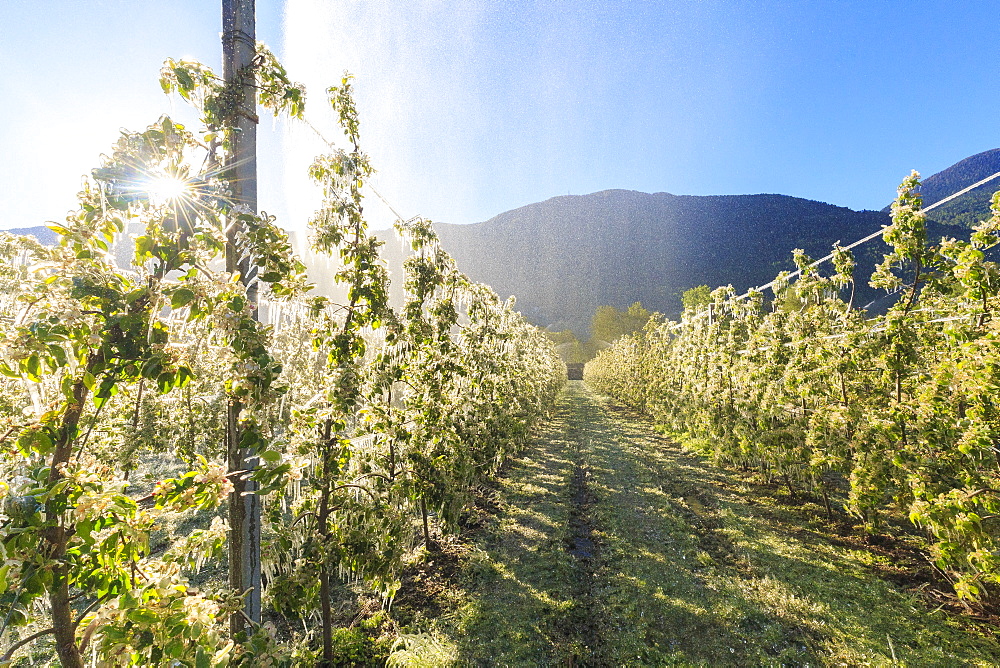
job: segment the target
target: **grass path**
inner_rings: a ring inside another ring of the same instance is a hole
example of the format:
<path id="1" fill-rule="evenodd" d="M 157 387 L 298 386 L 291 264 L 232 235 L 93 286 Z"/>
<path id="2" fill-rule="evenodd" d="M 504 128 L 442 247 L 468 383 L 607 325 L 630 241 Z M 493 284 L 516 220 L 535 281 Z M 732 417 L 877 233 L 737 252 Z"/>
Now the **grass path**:
<path id="1" fill-rule="evenodd" d="M 571 382 L 547 428 L 509 469 L 496 490 L 495 505 L 462 558 L 458 580 L 435 630 L 457 646 L 460 664 L 490 666 L 688 666 L 842 665 L 859 666 L 937 666 L 1000 665 L 1000 644 L 968 621 L 937 610 L 878 576 L 873 555 L 804 528 L 794 512 L 755 498 L 754 488 L 672 445 L 642 421 L 589 392 L 580 382 Z"/>

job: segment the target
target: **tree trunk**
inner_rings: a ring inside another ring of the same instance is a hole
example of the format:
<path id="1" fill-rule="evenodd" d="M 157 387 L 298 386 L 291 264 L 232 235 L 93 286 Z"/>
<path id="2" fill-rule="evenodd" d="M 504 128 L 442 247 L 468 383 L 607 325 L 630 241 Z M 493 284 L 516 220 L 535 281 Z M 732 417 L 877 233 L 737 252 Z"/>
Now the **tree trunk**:
<path id="1" fill-rule="evenodd" d="M 63 495 L 56 495 L 46 501 L 45 506 L 46 523 L 52 523 L 43 530 L 43 551 L 55 565 L 51 572 L 53 578 L 49 596 L 56 648 L 62 666 L 70 668 L 83 668 L 84 663 L 75 636 L 76 626 L 74 622 L 69 592 L 69 567 L 64 561 L 68 544 L 72 531 L 63 524 L 63 507 L 65 499 Z M 72 400 L 67 406 L 52 457 L 49 478 L 50 488 L 65 477 L 64 468 L 71 459 L 81 417 L 88 392 L 82 377 L 73 384 Z M 104 360 L 98 352 L 88 362 L 85 373 L 92 373 Z"/>
<path id="2" fill-rule="evenodd" d="M 420 502 L 420 506 L 422 517 L 422 522 L 425 545 L 428 550 L 431 546 L 428 521 L 428 514 L 425 499 L 421 496 Z"/>
<path id="3" fill-rule="evenodd" d="M 333 649 L 332 644 L 333 626 L 331 602 L 329 562 L 324 554 L 320 564 L 320 594 L 323 648 L 323 667 L 328 668 L 333 667 Z M 327 525 L 329 514 L 329 504 L 330 498 L 329 481 L 321 492 L 321 498 L 317 524 L 317 532 L 324 546 L 327 541 Z"/>
<path id="4" fill-rule="evenodd" d="M 75 637 L 76 626 L 72 618 L 72 610 L 69 597 L 69 590 L 68 565 L 59 565 L 52 570 L 53 580 L 50 596 L 51 612 L 57 653 L 61 664 L 64 668 L 84 668 L 84 662 Z M 62 553 L 52 553 L 52 558 L 63 558 L 65 551 L 65 539 L 62 543 Z M 59 528 L 60 533 L 65 531 Z"/>

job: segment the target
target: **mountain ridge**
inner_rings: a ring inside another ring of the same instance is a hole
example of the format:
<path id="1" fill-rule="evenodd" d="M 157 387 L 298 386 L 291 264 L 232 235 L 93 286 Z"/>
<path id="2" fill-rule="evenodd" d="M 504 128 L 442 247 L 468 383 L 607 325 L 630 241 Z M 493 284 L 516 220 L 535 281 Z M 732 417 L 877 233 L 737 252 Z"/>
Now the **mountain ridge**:
<path id="1" fill-rule="evenodd" d="M 846 245 L 891 223 L 887 211 L 856 210 L 824 202 L 774 193 L 739 195 L 678 195 L 664 191 L 648 193 L 624 189 L 607 189 L 584 195 L 560 195 L 503 212 L 483 222 L 468 224 L 434 223 L 443 245 L 471 279 L 491 285 L 501 297 L 516 295 L 519 310 L 535 324 L 557 330 L 572 329 L 580 339 L 587 339 L 590 319 L 597 306 L 608 305 L 623 309 L 636 301 L 674 318 L 680 313 L 682 292 L 698 285 L 732 285 L 740 292 L 769 282 L 782 270 L 793 270 L 792 249 L 801 248 L 812 257 L 827 255 L 835 241 Z M 992 149 L 967 158 L 924 180 L 922 189 L 926 202 L 932 203 L 1000 169 L 1000 149 Z M 995 188 L 984 186 L 931 212 L 928 222 L 928 239 L 961 235 L 962 228 L 942 223 L 969 224 L 966 220 L 988 214 L 989 196 Z M 862 305 L 879 296 L 866 281 L 887 247 L 879 238 L 854 250 L 858 261 L 855 304 Z M 401 298 L 401 269 L 405 251 L 390 229 L 375 233 L 385 241 L 384 255 L 393 278 L 392 291 L 397 300 Z M 34 235 L 44 243 L 54 243 L 56 234 L 44 226 L 9 231 Z M 306 254 L 319 278 L 335 270 L 330 259 Z"/>
<path id="2" fill-rule="evenodd" d="M 680 312 L 680 294 L 702 283 L 712 286 L 732 284 L 740 291 L 769 282 L 781 269 L 794 269 L 790 251 L 797 246 L 816 257 L 826 254 L 835 241 L 849 242 L 888 223 L 888 216 L 879 212 L 854 210 L 830 204 L 779 194 L 690 196 L 613 189 L 585 195 L 564 195 L 508 211 L 483 222 L 471 225 L 435 224 L 443 245 L 472 279 L 490 284 L 501 296 L 516 295 L 522 312 L 536 324 L 586 334 L 590 316 L 598 305 L 606 304 L 622 308 L 638 300 L 649 308 L 675 316 Z M 399 265 L 403 257 L 390 257 L 390 267 Z M 874 267 L 874 256 L 861 263 Z"/>
<path id="3" fill-rule="evenodd" d="M 610 189 L 584 195 L 562 195 L 507 211 L 483 222 L 466 225 L 435 223 L 443 245 L 472 279 L 489 284 L 502 296 L 516 295 L 520 310 L 536 324 L 558 330 L 571 329 L 582 339 L 587 337 L 590 318 L 597 306 L 608 305 L 621 309 L 636 301 L 674 318 L 680 313 L 682 291 L 704 284 L 713 287 L 732 284 L 739 292 L 770 282 L 781 270 L 793 270 L 792 249 L 801 248 L 814 259 L 828 254 L 835 242 L 847 245 L 892 223 L 887 211 L 860 210 L 783 194 L 720 195 L 698 196 Z M 966 235 L 968 226 L 988 215 L 990 196 L 1000 185 L 996 180 L 929 213 L 927 239 Z M 1000 170 L 1000 149 L 991 149 L 964 159 L 924 180 L 921 190 L 927 203 L 935 202 Z M 854 250 L 857 262 L 855 304 L 863 305 L 883 296 L 867 284 L 869 275 L 888 248 L 878 237 Z M 390 259 L 390 268 L 402 262 L 402 255 Z"/>
<path id="4" fill-rule="evenodd" d="M 981 152 L 963 159 L 941 171 L 922 179 L 920 190 L 925 206 L 933 205 L 959 191 L 1000 172 L 1000 147 Z M 991 215 L 991 201 L 993 193 L 1000 189 L 1000 176 L 927 213 L 927 219 L 943 224 L 968 228 Z M 881 210 L 889 213 L 891 204 Z"/>
<path id="5" fill-rule="evenodd" d="M 926 206 L 941 200 L 959 191 L 1000 171 L 1000 148 L 995 148 L 970 156 L 923 180 L 921 190 Z M 972 190 L 968 193 L 928 213 L 928 219 L 945 224 L 954 225 L 968 228 L 990 215 L 990 206 L 993 193 L 1000 188 L 1000 178 Z"/>

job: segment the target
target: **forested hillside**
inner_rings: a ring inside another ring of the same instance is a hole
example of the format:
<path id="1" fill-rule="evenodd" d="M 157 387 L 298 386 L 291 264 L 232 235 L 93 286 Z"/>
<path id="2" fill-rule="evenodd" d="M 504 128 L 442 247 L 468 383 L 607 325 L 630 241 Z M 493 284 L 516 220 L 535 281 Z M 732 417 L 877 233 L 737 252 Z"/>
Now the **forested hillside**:
<path id="1" fill-rule="evenodd" d="M 926 204 L 932 204 L 1000 171 L 1000 149 L 993 149 L 966 158 L 944 170 L 926 178 L 922 183 L 920 191 Z M 998 181 L 994 181 L 977 188 L 962 196 L 928 213 L 929 220 L 967 228 L 990 216 L 990 202 L 992 195 L 998 188 Z"/>
<path id="2" fill-rule="evenodd" d="M 770 281 L 778 271 L 795 269 L 790 250 L 798 246 L 814 257 L 825 255 L 836 241 L 846 244 L 890 224 L 888 213 L 859 211 L 795 197 L 774 194 L 703 196 L 687 196 L 608 189 L 591 195 L 557 197 L 500 214 L 485 222 L 472 225 L 436 224 L 442 242 L 474 279 L 491 285 L 501 296 L 516 295 L 518 308 L 533 323 L 555 330 L 571 329 L 585 339 L 595 306 L 607 304 L 622 308 L 638 301 L 650 309 L 676 317 L 681 311 L 681 293 L 694 286 L 733 285 L 739 292 Z M 859 272 L 869 274 L 887 247 L 877 240 L 857 250 Z M 854 303 L 862 306 L 882 293 L 859 281 Z M 400 245 L 390 241 L 387 254 L 391 266 L 401 266 Z M 954 235 L 955 229 L 932 224 L 928 229 L 928 238 Z"/>
<path id="3" fill-rule="evenodd" d="M 797 247 L 814 257 L 825 255 L 836 241 L 846 244 L 891 223 L 887 211 L 861 211 L 779 194 L 692 196 L 619 190 L 608 190 L 586 195 L 556 197 L 499 214 L 488 221 L 469 225 L 439 223 L 434 226 L 444 245 L 474 280 L 490 285 L 502 296 L 516 296 L 518 308 L 532 323 L 558 331 L 571 329 L 582 339 L 588 338 L 590 319 L 599 304 L 624 308 L 638 301 L 650 309 L 675 317 L 681 313 L 681 293 L 697 285 L 719 286 L 731 284 L 740 292 L 767 282 L 779 271 L 795 269 L 790 250 Z M 968 235 L 964 230 L 989 214 L 989 200 L 996 184 L 991 182 L 928 213 L 928 239 Z M 993 149 L 965 159 L 923 181 L 920 191 L 929 205 L 1000 170 L 1000 149 Z M 394 277 L 400 278 L 404 251 L 389 229 L 375 235 L 387 242 L 383 254 Z M 887 247 L 877 240 L 856 251 L 859 272 L 869 275 Z M 862 306 L 884 294 L 861 281 L 856 285 L 855 305 Z M 308 264 L 320 274 L 337 271 L 327 258 L 307 252 Z M 11 231 L 34 235 L 44 243 L 54 243 L 55 234 L 44 226 Z M 401 283 L 397 279 L 392 286 L 397 304 L 402 298 Z"/>

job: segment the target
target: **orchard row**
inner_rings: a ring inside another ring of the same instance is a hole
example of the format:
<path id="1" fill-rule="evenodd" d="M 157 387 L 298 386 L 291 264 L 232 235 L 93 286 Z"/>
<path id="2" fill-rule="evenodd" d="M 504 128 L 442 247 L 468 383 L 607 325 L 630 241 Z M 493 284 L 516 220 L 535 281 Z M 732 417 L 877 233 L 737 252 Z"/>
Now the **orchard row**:
<path id="1" fill-rule="evenodd" d="M 396 229 L 413 251 L 404 267 L 402 307 L 390 305 L 388 272 L 364 220 L 361 191 L 372 170 L 361 147 L 349 77 L 327 92 L 345 134 L 344 146 L 316 159 L 309 171 L 324 193 L 323 205 L 310 222 L 314 250 L 332 255 L 339 267 L 328 297 L 310 297 L 311 281 L 275 219 L 233 203 L 222 153 L 234 139 L 233 90 L 199 63 L 167 61 L 161 84 L 196 105 L 204 125 L 195 133 L 165 117 L 142 133 L 126 133 L 84 185 L 78 210 L 56 229 L 61 241 L 54 249 L 9 234 L 0 238 L 0 449 L 0 492 L 4 496 L 0 540 L 0 616 L 6 659 L 40 646 L 54 647 L 63 666 L 79 666 L 94 653 L 106 665 L 315 665 L 332 657 L 331 579 L 356 580 L 390 598 L 398 586 L 403 558 L 436 524 L 453 531 L 473 486 L 494 474 L 503 460 L 523 446 L 532 426 L 546 414 L 563 382 L 566 370 L 546 338 L 485 286 L 473 283 L 458 270 L 425 220 L 399 222 Z M 311 630 L 282 635 L 258 624 L 242 624 L 245 592 L 214 580 L 196 589 L 189 578 L 208 563 L 225 572 L 223 556 L 235 537 L 226 528 L 249 494 L 260 499 L 265 608 Z M 250 75 L 262 107 L 301 118 L 305 95 L 263 46 Z M 235 256 L 246 275 L 255 274 L 272 323 L 262 323 Z M 162 478 L 157 465 L 176 456 L 187 468 Z M 148 184 L 166 179 L 176 185 L 165 199 Z M 121 268 L 114 255 L 131 257 L 131 267 Z M 235 471 L 232 461 L 257 464 Z"/>
<path id="2" fill-rule="evenodd" d="M 717 461 L 756 468 L 787 485 L 792 493 L 805 489 L 824 499 L 829 511 L 832 498 L 843 498 L 846 510 L 861 520 L 868 531 L 889 530 L 883 519 L 900 511 L 926 533 L 929 556 L 952 580 L 958 596 L 980 601 L 1000 594 L 1000 389 L 1000 269 L 987 255 L 1000 241 L 1000 198 L 994 197 L 994 215 L 974 228 L 969 241 L 944 239 L 928 244 L 915 173 L 902 183 L 884 239 L 891 249 L 871 277 L 871 284 L 896 295 L 896 301 L 880 316 L 853 307 L 849 296 L 855 279 L 851 252 L 835 246 L 831 271 L 825 275 L 799 250 L 794 254 L 800 277 L 779 276 L 772 301 L 756 290 L 741 300 L 730 287 L 715 290 L 708 302 L 687 310 L 681 323 L 653 322 L 642 332 L 623 338 L 586 365 L 585 380 L 595 388 L 642 410 L 673 433 L 683 435 Z"/>

